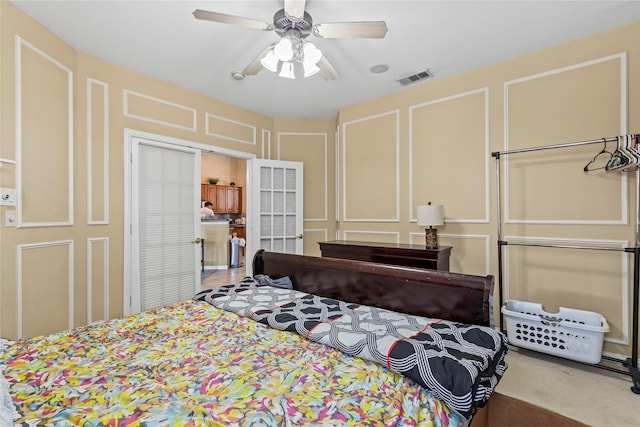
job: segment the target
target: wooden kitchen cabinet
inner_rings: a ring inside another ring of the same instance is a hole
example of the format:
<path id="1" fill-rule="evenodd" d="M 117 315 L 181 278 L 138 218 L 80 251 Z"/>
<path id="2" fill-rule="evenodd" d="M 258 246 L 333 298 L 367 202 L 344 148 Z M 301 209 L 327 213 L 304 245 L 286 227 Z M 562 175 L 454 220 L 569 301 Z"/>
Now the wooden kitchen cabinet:
<path id="1" fill-rule="evenodd" d="M 229 212 L 226 201 L 227 199 L 227 186 L 220 186 L 216 185 L 215 194 L 216 192 L 216 202 L 214 202 L 214 212 L 219 213 L 227 213 Z"/>
<path id="2" fill-rule="evenodd" d="M 233 186 L 234 187 L 228 187 L 229 191 L 227 193 L 227 207 L 230 213 L 235 213 L 242 214 L 242 188 Z"/>
<path id="3" fill-rule="evenodd" d="M 213 204 L 213 200 L 210 199 L 209 189 L 210 185 L 206 184 L 201 184 L 201 201 L 212 201 Z"/>
<path id="4" fill-rule="evenodd" d="M 211 201 L 213 204 L 213 209 L 214 213 L 227 213 L 242 214 L 242 187 L 218 185 L 201 184 L 201 199 Z"/>
<path id="5" fill-rule="evenodd" d="M 235 225 L 232 229 L 232 236 L 234 232 L 238 238 L 246 239 L 246 227 L 244 226 L 239 226 Z"/>

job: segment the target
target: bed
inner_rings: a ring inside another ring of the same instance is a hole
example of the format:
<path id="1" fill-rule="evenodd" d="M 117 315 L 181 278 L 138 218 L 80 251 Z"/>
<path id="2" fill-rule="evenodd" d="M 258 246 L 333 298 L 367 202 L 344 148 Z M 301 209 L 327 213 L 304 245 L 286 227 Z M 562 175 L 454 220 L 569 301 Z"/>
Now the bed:
<path id="1" fill-rule="evenodd" d="M 3 418 L 18 425 L 269 426 L 467 426 L 479 407 L 483 407 L 506 369 L 507 338 L 489 325 L 490 300 L 493 278 L 337 259 L 292 255 L 259 251 L 253 261 L 254 276 L 218 289 L 202 291 L 191 300 L 126 317 L 50 335 L 15 341 L 0 341 L 0 387 Z"/>

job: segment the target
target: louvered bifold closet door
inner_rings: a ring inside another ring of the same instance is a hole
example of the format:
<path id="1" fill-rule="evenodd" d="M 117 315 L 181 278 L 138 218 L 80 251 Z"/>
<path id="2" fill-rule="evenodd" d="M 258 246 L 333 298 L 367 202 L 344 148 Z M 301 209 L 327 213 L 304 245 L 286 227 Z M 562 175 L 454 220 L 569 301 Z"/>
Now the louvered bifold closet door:
<path id="1" fill-rule="evenodd" d="M 141 144 L 139 148 L 139 179 L 138 183 L 139 209 L 140 292 L 141 310 L 146 310 L 193 298 L 197 270 L 194 266 L 194 214 L 193 202 L 195 197 L 193 177 L 194 154 L 186 152 Z"/>

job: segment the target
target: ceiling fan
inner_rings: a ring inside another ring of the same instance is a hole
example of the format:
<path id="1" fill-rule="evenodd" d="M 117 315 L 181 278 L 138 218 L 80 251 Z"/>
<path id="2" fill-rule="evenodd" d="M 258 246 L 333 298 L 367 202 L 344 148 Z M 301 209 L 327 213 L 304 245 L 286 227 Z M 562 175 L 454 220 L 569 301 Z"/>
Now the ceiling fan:
<path id="1" fill-rule="evenodd" d="M 281 40 L 266 47 L 242 72 L 241 78 L 248 75 L 256 75 L 263 67 L 276 73 L 280 64 L 280 77 L 295 78 L 294 64 L 303 64 L 305 78 L 319 72 L 328 80 L 334 80 L 338 74 L 334 67 L 311 42 L 304 40 L 310 35 L 323 38 L 384 38 L 388 30 L 385 21 L 338 22 L 330 23 L 313 24 L 313 19 L 305 10 L 305 0 L 284 0 L 284 8 L 277 11 L 274 16 L 272 25 L 260 20 L 197 9 L 193 13 L 194 17 L 198 19 L 229 24 L 254 29 L 269 31 L 274 31 L 280 36 Z"/>

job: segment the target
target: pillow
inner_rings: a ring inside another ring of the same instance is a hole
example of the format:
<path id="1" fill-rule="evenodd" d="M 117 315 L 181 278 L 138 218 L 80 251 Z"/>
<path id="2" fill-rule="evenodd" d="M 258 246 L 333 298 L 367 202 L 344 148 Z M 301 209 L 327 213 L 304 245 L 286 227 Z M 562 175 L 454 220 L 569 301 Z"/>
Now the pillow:
<path id="1" fill-rule="evenodd" d="M 289 277 L 285 276 L 277 279 L 272 279 L 267 275 L 259 274 L 254 276 L 254 280 L 261 285 L 266 285 L 279 288 L 286 289 L 293 289 L 292 283 Z"/>

